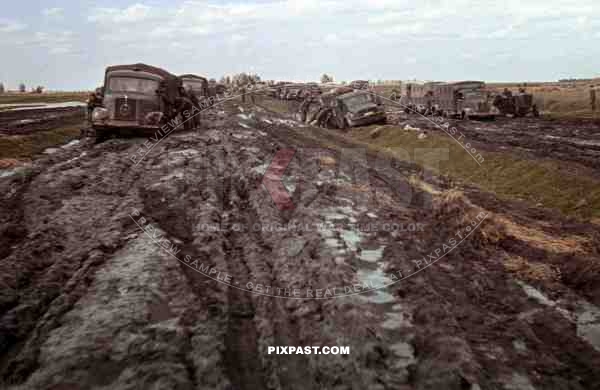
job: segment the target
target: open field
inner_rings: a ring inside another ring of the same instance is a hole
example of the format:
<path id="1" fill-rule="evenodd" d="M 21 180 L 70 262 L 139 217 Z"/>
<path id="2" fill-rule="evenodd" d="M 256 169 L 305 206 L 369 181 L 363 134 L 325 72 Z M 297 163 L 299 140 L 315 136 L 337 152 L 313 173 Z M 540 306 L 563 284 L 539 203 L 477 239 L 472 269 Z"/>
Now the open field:
<path id="1" fill-rule="evenodd" d="M 89 92 L 47 92 L 39 94 L 33 93 L 10 93 L 0 94 L 0 104 L 14 104 L 23 103 L 27 104 L 32 103 L 55 103 L 75 101 L 85 102 L 88 98 Z"/>
<path id="2" fill-rule="evenodd" d="M 454 123 L 484 158 L 480 167 L 457 143 L 422 120 L 399 113 L 390 114 L 390 124 L 342 132 L 309 126 L 292 120 L 297 105 L 261 99 L 257 106 L 231 101 L 202 113 L 203 127 L 190 131 L 176 131 L 164 138 L 113 139 L 100 143 L 88 139 L 32 160 L 26 174 L 5 169 L 0 176 L 0 240 L 0 344 L 5 352 L 0 360 L 0 387 L 13 390 L 42 388 L 319 389 L 591 389 L 600 387 L 600 225 L 594 222 L 598 208 L 598 166 L 591 157 L 596 149 L 586 143 L 598 134 L 593 122 L 511 121 Z M 350 355 L 297 354 L 269 355 L 268 346 L 350 346 Z M 412 156 L 421 148 L 449 149 L 449 158 L 434 171 Z M 576 207 L 578 195 L 588 202 Z M 401 146 L 410 158 L 393 150 Z M 567 170 L 576 170 L 579 176 L 566 176 Z M 400 275 L 401 281 L 381 289 Z M 27 137 L 48 136 L 34 131 Z"/>

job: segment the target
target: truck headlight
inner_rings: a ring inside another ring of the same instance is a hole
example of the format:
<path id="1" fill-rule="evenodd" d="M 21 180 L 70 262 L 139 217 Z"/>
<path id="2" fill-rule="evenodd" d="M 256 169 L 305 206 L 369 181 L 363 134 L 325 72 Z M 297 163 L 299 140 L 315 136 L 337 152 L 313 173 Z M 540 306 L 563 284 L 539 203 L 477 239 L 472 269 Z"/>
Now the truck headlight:
<path id="1" fill-rule="evenodd" d="M 97 107 L 93 110 L 92 115 L 92 120 L 95 121 L 101 121 L 105 120 L 109 118 L 109 111 L 105 108 L 101 107 Z"/>
<path id="2" fill-rule="evenodd" d="M 144 123 L 147 125 L 158 125 L 162 121 L 164 114 L 161 112 L 151 112 L 146 115 L 144 119 Z"/>

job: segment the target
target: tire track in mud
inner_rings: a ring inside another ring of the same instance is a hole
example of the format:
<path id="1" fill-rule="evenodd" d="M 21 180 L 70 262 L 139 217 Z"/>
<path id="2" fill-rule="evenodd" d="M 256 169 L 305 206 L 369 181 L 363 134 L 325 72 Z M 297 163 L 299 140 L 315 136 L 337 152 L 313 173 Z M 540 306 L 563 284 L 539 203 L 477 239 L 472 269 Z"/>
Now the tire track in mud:
<path id="1" fill-rule="evenodd" d="M 265 376 L 257 346 L 259 336 L 254 322 L 255 310 L 251 297 L 247 292 L 228 286 L 227 290 L 228 304 L 228 318 L 225 345 L 225 369 L 235 388 L 241 390 L 266 389 Z M 232 160 L 227 157 L 232 155 L 224 147 L 225 159 L 230 167 L 229 176 L 223 177 L 223 206 L 224 220 L 222 224 L 226 230 L 225 235 L 226 241 L 222 244 L 228 271 L 230 275 L 249 275 L 250 271 L 244 253 L 244 246 L 234 229 L 233 224 L 239 223 L 246 227 L 247 220 L 243 217 L 248 206 L 248 197 L 247 188 L 240 188 L 238 182 L 232 184 Z M 232 209 L 232 202 L 236 205 L 235 209 Z M 231 195 L 237 195 L 238 199 Z M 232 194 L 235 189 L 236 193 Z"/>
<path id="2" fill-rule="evenodd" d="M 307 370 L 308 360 L 299 355 L 286 356 L 284 361 L 271 359 L 266 356 L 266 345 L 299 345 L 297 334 L 291 326 L 289 316 L 285 307 L 285 300 L 268 298 L 229 287 L 230 320 L 228 333 L 232 338 L 225 343 L 231 355 L 231 377 L 236 378 L 247 378 L 238 385 L 240 389 L 266 388 L 305 389 L 313 388 L 311 376 Z M 224 202 L 227 231 L 226 253 L 228 270 L 234 278 L 243 275 L 254 278 L 266 285 L 276 285 L 276 269 L 272 261 L 274 247 L 266 242 L 261 232 L 251 228 L 258 220 L 262 224 L 272 222 L 269 216 L 260 212 L 256 199 L 264 199 L 262 185 L 247 178 L 240 155 L 229 152 L 230 165 L 226 188 L 229 195 Z M 265 318 L 269 318 L 269 325 L 259 330 L 257 326 L 258 322 L 265 326 Z M 280 142 L 275 146 L 271 145 L 270 150 L 283 146 Z M 232 229 L 233 225 L 241 226 L 243 231 Z"/>
<path id="3" fill-rule="evenodd" d="M 247 266 L 244 251 L 243 237 L 238 236 L 231 227 L 235 223 L 246 223 L 244 216 L 246 202 L 240 202 L 236 195 L 245 195 L 232 187 L 232 174 L 235 164 L 229 159 L 231 146 L 222 139 L 212 139 L 213 147 L 203 150 L 200 158 L 207 162 L 201 166 L 209 171 L 205 177 L 186 177 L 193 182 L 186 184 L 176 195 L 164 192 L 162 188 L 149 192 L 145 198 L 144 213 L 150 214 L 155 224 L 166 231 L 172 237 L 183 242 L 183 253 L 207 261 L 216 268 L 227 271 L 232 275 L 246 275 L 250 272 Z M 247 292 L 219 284 L 184 265 L 180 264 L 182 271 L 188 280 L 191 288 L 209 312 L 212 319 L 223 326 L 222 342 L 223 346 L 222 362 L 224 372 L 235 389 L 266 389 L 265 376 L 257 347 L 258 333 L 255 326 L 254 309 L 251 297 Z M 191 201 L 199 186 L 207 187 L 199 190 L 210 206 L 216 212 L 206 214 L 199 212 L 204 206 Z M 210 234 L 200 231 L 193 231 L 192 226 L 215 223 L 225 230 Z M 174 173 L 178 168 L 166 165 L 167 173 Z M 192 220 L 188 219 L 189 215 L 193 216 Z M 167 141 L 166 147 L 170 147 Z M 179 187 L 178 182 L 174 186 Z"/>
<path id="4" fill-rule="evenodd" d="M 248 293 L 235 288 L 228 288 L 229 309 L 225 345 L 225 370 L 236 389 L 244 390 L 258 389 L 266 389 L 263 370 L 257 347 L 258 334 L 254 321 L 255 312 L 251 298 Z M 228 234 L 229 242 L 225 243 L 225 253 L 228 259 L 229 266 L 228 271 L 232 274 L 248 274 L 248 270 L 243 253 L 243 248 L 232 234 Z"/>
<path id="5" fill-rule="evenodd" d="M 87 252 L 78 248 L 69 247 L 65 226 L 49 224 L 50 217 L 34 206 L 51 199 L 43 183 L 51 175 L 54 168 L 55 156 L 50 156 L 36 163 L 31 174 L 27 176 L 14 201 L 3 203 L 3 209 L 10 206 L 8 214 L 19 219 L 13 222 L 19 225 L 14 232 L 21 245 L 11 244 L 10 250 L 2 260 L 2 284 L 6 287 L 4 298 L 10 297 L 8 286 L 16 286 L 17 290 L 8 306 L 3 307 L 0 319 L 1 341 L 3 353 L 0 362 L 0 373 L 5 384 L 19 384 L 26 380 L 38 367 L 39 348 L 77 301 L 86 291 L 94 277 L 95 273 L 110 256 L 124 244 L 115 237 L 99 242 L 82 242 L 80 246 L 90 248 Z M 71 191 L 63 196 L 63 202 L 79 195 L 77 191 Z M 60 203 L 48 212 L 60 212 L 65 203 Z M 81 151 L 76 149 L 65 153 L 70 156 Z M 43 215 L 42 221 L 37 219 L 39 212 Z M 78 188 L 90 183 L 87 179 Z M 30 202 L 34 203 L 33 207 L 28 207 Z M 73 167 L 65 166 L 67 171 Z"/>

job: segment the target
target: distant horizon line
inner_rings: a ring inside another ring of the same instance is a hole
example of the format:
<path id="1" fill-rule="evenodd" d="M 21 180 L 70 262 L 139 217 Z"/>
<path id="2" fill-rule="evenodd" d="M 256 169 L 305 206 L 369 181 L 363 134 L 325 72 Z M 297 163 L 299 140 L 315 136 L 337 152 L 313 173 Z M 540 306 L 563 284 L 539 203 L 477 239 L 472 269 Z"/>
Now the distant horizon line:
<path id="1" fill-rule="evenodd" d="M 334 81 L 330 82 L 336 84 L 345 83 L 349 83 L 356 80 L 365 80 L 373 84 L 393 84 L 399 82 L 403 83 L 410 82 L 417 82 L 421 83 L 434 82 L 446 82 L 448 83 L 464 81 L 482 81 L 488 84 L 550 84 L 572 82 L 586 82 L 595 81 L 600 82 L 600 76 L 588 78 L 566 78 L 555 80 L 543 80 L 531 81 L 533 80 L 506 81 L 471 79 L 442 80 L 424 79 L 359 79 Z M 87 89 L 59 89 L 49 88 L 44 90 L 43 93 L 51 93 L 70 92 L 74 93 L 79 92 L 86 92 L 94 90 L 98 86 Z M 290 79 L 284 80 L 266 79 L 260 81 L 272 81 L 276 82 L 287 81 L 295 83 L 316 82 L 321 84 L 319 80 L 294 80 Z M 24 92 L 20 92 L 17 88 L 8 88 L 5 84 L 5 93 L 36 93 L 31 91 L 32 86 Z"/>

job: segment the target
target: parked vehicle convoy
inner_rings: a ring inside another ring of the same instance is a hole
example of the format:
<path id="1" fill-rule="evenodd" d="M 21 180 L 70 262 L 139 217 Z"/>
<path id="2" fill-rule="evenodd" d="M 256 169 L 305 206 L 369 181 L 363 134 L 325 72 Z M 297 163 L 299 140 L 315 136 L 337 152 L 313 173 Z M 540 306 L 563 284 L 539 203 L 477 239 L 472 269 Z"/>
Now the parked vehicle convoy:
<path id="1" fill-rule="evenodd" d="M 163 69 L 144 64 L 139 64 L 110 66 L 105 70 L 104 87 L 104 93 L 101 106 L 94 108 L 92 115 L 92 128 L 99 139 L 113 134 L 119 135 L 128 134 L 152 133 L 160 128 L 162 124 L 177 115 L 177 107 L 182 98 L 182 88 L 181 79 Z"/>
<path id="2" fill-rule="evenodd" d="M 343 129 L 377 123 L 385 123 L 387 119 L 385 111 L 381 102 L 376 95 L 366 91 L 358 91 L 348 87 L 338 87 L 317 97 L 311 96 L 304 101 L 300 107 L 299 118 L 302 121 L 323 127 Z"/>

